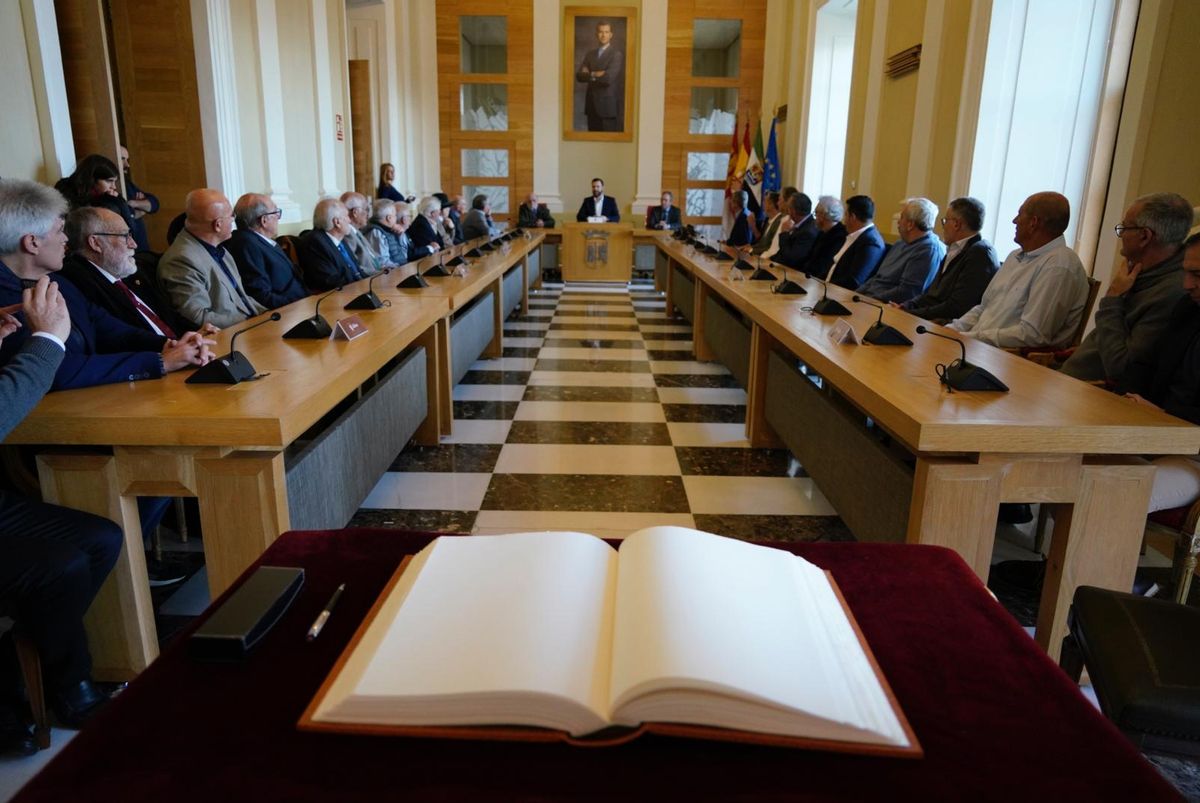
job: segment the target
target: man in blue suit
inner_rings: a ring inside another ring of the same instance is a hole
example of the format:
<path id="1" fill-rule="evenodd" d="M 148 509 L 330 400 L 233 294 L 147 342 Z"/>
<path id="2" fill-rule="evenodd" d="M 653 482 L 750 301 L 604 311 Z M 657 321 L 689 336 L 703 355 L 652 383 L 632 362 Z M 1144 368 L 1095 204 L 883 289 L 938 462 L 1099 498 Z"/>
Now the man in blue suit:
<path id="1" fill-rule="evenodd" d="M 679 208 L 673 204 L 673 196 L 671 192 L 663 191 L 661 198 L 661 205 L 648 208 L 646 228 L 654 230 L 678 230 L 681 226 L 681 217 Z"/>
<path id="2" fill-rule="evenodd" d="M 592 178 L 592 195 L 584 199 L 577 214 L 577 222 L 587 222 L 589 217 L 604 217 L 607 222 L 619 222 L 620 217 L 616 201 L 604 194 L 604 181 L 599 178 Z"/>
<path id="3" fill-rule="evenodd" d="M 308 295 L 295 267 L 276 242 L 279 220 L 282 212 L 268 195 L 249 193 L 240 197 L 234 207 L 235 220 L 238 226 L 225 246 L 235 261 L 247 294 L 268 309 L 279 308 Z"/>
<path id="4" fill-rule="evenodd" d="M 65 343 L 65 354 L 50 389 L 57 390 L 161 377 L 169 372 L 206 363 L 213 358 L 208 346 L 214 343 L 191 331 L 175 340 L 126 324 L 90 302 L 69 281 L 54 276 L 62 267 L 67 241 L 64 229 L 65 200 L 52 189 L 27 180 L 0 180 L 0 307 L 21 303 L 23 288 L 48 275 L 57 282 L 71 319 L 71 331 Z M 29 335 L 28 327 L 22 327 L 0 343 L 0 364 L 8 363 Z M 118 232 L 119 236 L 127 237 L 129 232 Z"/>
<path id="5" fill-rule="evenodd" d="M 852 290 L 856 289 L 872 275 L 883 258 L 886 247 L 882 237 L 873 223 L 875 204 L 869 196 L 857 195 L 846 199 L 843 221 L 847 234 L 844 244 L 835 256 L 828 282 Z"/>

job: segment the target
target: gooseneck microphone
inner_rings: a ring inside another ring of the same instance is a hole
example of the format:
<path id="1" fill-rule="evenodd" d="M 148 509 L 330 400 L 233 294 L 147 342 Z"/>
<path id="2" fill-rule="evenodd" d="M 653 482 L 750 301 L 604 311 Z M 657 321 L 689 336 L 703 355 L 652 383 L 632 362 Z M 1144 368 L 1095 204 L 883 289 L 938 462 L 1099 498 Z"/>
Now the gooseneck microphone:
<path id="1" fill-rule="evenodd" d="M 450 276 L 452 273 L 445 268 L 445 250 L 438 251 L 439 257 L 438 264 L 434 265 L 424 272 L 424 276 L 443 277 Z"/>
<path id="2" fill-rule="evenodd" d="M 247 358 L 235 348 L 236 339 L 242 334 L 269 322 L 279 321 L 282 317 L 280 313 L 274 312 L 269 316 L 258 322 L 237 331 L 231 337 L 229 354 L 215 359 L 197 369 L 184 382 L 189 383 L 235 384 L 258 378 L 257 372 Z"/>
<path id="3" fill-rule="evenodd" d="M 391 305 L 390 301 L 382 301 L 373 290 L 373 283 L 378 277 L 390 274 L 392 268 L 384 268 L 382 271 L 371 276 L 369 280 L 367 292 L 356 297 L 345 305 L 344 309 L 365 310 L 372 310 Z"/>
<path id="4" fill-rule="evenodd" d="M 882 321 L 884 307 L 855 293 L 851 299 L 857 303 L 862 303 L 876 308 L 880 311 L 877 321 L 863 335 L 863 341 L 876 345 L 895 346 L 912 346 L 913 342 L 905 335 L 898 330 Z"/>
<path id="5" fill-rule="evenodd" d="M 319 313 L 320 306 L 323 301 L 343 288 L 339 286 L 319 298 L 316 303 L 313 316 L 300 322 L 283 334 L 284 339 L 321 339 L 329 337 L 332 332 L 331 326 Z"/>
<path id="6" fill-rule="evenodd" d="M 823 291 L 822 298 L 812 306 L 812 312 L 821 315 L 841 316 L 852 315 L 851 311 L 839 302 L 833 299 L 827 298 L 828 285 L 824 278 L 818 276 L 810 272 L 806 272 L 806 276 L 817 281 L 822 285 Z"/>
<path id="7" fill-rule="evenodd" d="M 962 356 L 948 365 L 938 364 L 934 367 L 941 383 L 947 385 L 951 390 L 970 391 L 985 391 L 1008 392 L 1009 387 L 985 369 L 967 362 L 964 340 L 933 331 L 922 325 L 918 325 L 915 331 L 919 334 L 928 334 L 958 343 Z"/>
<path id="8" fill-rule="evenodd" d="M 772 292 L 785 295 L 794 294 L 807 294 L 807 290 L 796 282 L 789 279 L 787 275 L 787 268 L 783 267 L 783 281 L 779 284 L 772 287 Z"/>

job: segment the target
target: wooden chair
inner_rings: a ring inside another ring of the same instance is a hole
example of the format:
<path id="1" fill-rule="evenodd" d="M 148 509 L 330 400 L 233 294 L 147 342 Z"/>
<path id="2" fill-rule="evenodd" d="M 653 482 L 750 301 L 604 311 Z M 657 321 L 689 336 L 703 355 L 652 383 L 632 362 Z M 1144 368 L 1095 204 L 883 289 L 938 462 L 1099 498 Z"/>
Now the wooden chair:
<path id="1" fill-rule="evenodd" d="M 280 235 L 276 240 L 284 254 L 287 255 L 294 268 L 299 269 L 299 254 L 298 250 L 299 244 L 299 237 L 291 235 Z"/>
<path id="2" fill-rule="evenodd" d="M 14 645 L 19 667 L 26 690 L 34 723 L 34 739 L 39 749 L 45 749 L 51 746 L 51 734 L 39 655 L 31 639 L 21 631 L 16 620 L 15 604 L 5 600 L 0 600 L 0 619 L 7 619 L 13 623 L 11 629 Z"/>
<path id="3" fill-rule="evenodd" d="M 1071 356 L 1082 341 L 1087 324 L 1090 319 L 1097 299 L 1101 281 L 1093 277 L 1089 277 L 1087 299 L 1076 331 L 1069 346 L 1065 348 L 1054 350 L 1043 347 L 1026 347 L 1018 349 L 1005 349 L 1038 364 L 1053 368 L 1059 368 Z"/>
<path id="4" fill-rule="evenodd" d="M 1174 551 L 1172 567 L 1173 595 L 1176 602 L 1186 603 L 1191 583 L 1197 564 L 1197 555 L 1200 551 L 1200 535 L 1197 530 L 1200 519 L 1200 499 L 1190 505 L 1150 513 L 1147 519 L 1147 532 L 1160 532 L 1170 535 L 1174 540 Z"/>

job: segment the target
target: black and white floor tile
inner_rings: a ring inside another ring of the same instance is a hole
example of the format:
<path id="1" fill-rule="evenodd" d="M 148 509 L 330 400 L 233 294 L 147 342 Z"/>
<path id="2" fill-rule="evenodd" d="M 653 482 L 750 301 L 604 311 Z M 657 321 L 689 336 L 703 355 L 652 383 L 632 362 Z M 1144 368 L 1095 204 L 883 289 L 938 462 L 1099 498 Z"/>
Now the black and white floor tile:
<path id="1" fill-rule="evenodd" d="M 505 321 L 505 349 L 501 359 L 477 361 L 454 392 L 454 435 L 435 447 L 411 446 L 396 458 L 351 524 L 484 534 L 547 529 L 580 530 L 618 539 L 647 525 L 676 524 L 754 540 L 849 539 L 847 530 L 798 462 L 785 450 L 750 449 L 744 434 L 746 394 L 722 366 L 692 360 L 692 331 L 684 320 L 667 318 L 664 299 L 647 284 L 575 284 L 546 286 L 533 294 L 528 312 Z"/>

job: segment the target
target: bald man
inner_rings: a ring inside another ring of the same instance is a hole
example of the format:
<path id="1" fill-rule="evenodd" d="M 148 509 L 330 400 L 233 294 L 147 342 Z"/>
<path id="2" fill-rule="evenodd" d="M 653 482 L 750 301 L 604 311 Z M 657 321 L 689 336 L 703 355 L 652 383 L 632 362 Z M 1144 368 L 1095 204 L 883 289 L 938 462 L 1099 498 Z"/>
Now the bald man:
<path id="1" fill-rule="evenodd" d="M 266 311 L 265 307 L 246 293 L 235 260 L 222 245 L 231 237 L 234 219 L 232 207 L 225 195 L 218 190 L 204 188 L 191 191 L 186 197 L 184 229 L 163 255 L 158 268 L 159 281 L 170 302 L 180 316 L 197 327 L 210 324 L 223 328 L 232 326 Z"/>
<path id="2" fill-rule="evenodd" d="M 1064 233 L 1070 221 L 1070 206 L 1067 198 L 1057 192 L 1042 192 L 1030 196 L 1022 205 L 1013 221 L 1016 228 L 1014 238 L 1020 247 L 1008 256 L 983 295 L 981 302 L 948 326 L 994 346 L 1006 348 L 1035 347 L 1062 348 L 1070 345 L 1082 316 L 1088 294 L 1088 280 L 1079 258 L 1066 244 Z"/>

